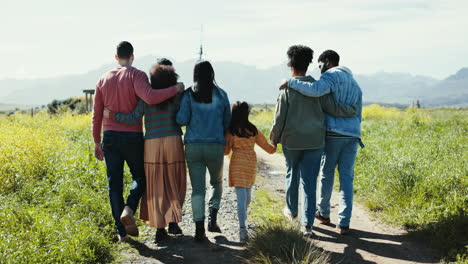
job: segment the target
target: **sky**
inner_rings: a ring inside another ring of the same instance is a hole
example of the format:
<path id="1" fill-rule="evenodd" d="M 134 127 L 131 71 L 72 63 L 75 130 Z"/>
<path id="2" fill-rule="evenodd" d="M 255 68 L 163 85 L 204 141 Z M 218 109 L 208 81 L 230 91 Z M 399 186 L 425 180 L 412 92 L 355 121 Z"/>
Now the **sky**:
<path id="1" fill-rule="evenodd" d="M 341 64 L 350 67 L 355 73 L 368 74 L 382 71 L 389 72 L 408 72 L 415 75 L 426 75 L 438 78 L 444 78 L 462 68 L 468 66 L 468 0 L 331 0 L 327 1 L 309 0 L 245 0 L 153 1 L 87 0 L 76 1 L 50 0 L 0 0 L 0 56 L 4 62 L 0 64 L 0 79 L 11 78 L 17 79 L 44 78 L 83 73 L 114 61 L 115 47 L 120 40 L 129 40 L 135 48 L 135 57 L 148 55 L 167 56 L 179 61 L 195 59 L 202 40 L 207 59 L 214 61 L 233 61 L 264 68 L 285 63 L 287 47 L 296 44 L 307 45 L 315 51 L 313 68 L 317 65 L 316 59 L 325 49 L 333 49 L 341 55 Z"/>

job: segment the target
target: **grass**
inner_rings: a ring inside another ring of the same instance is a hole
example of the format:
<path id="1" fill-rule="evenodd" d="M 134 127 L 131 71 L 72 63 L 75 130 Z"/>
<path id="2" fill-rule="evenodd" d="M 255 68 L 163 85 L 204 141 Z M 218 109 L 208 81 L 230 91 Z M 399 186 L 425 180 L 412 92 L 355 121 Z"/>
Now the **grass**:
<path id="1" fill-rule="evenodd" d="M 307 239 L 302 235 L 299 224 L 294 224 L 286 220 L 282 214 L 282 207 L 284 203 L 280 197 L 265 189 L 256 189 L 254 195 L 255 199 L 252 200 L 251 211 L 249 217 L 252 221 L 260 225 L 252 233 L 247 247 L 250 257 L 245 263 L 270 264 L 281 264 L 285 263 L 292 264 L 311 264 L 328 263 L 328 255 L 314 245 L 312 241 Z M 258 177 L 258 182 L 265 181 L 264 178 Z"/>
<path id="2" fill-rule="evenodd" d="M 403 110 L 372 105 L 363 109 L 362 131 L 365 148 L 359 150 L 355 168 L 355 188 L 356 198 L 387 223 L 406 227 L 410 233 L 442 252 L 441 257 L 443 261 L 466 261 L 468 254 L 468 150 L 468 109 L 409 109 Z M 273 117 L 273 110 L 255 110 L 251 119 L 261 130 L 267 132 Z"/>
<path id="3" fill-rule="evenodd" d="M 64 114 L 55 116 L 39 113 L 32 118 L 26 115 L 0 116 L 0 228 L 0 263 L 108 263 L 116 260 L 118 248 L 112 242 L 114 238 L 113 221 L 110 213 L 104 164 L 94 158 L 90 127 L 90 115 L 78 115 Z M 356 166 L 355 190 L 357 199 L 388 223 L 404 226 L 414 234 L 442 251 L 444 260 L 466 262 L 468 257 L 468 161 L 468 109 L 414 109 L 402 110 L 372 105 L 363 110 L 363 138 L 366 148 L 360 149 Z M 257 190 L 252 206 L 251 220 L 262 223 L 248 246 L 257 263 L 308 263 L 325 259 L 322 254 L 303 255 L 311 244 L 300 235 L 299 228 L 283 222 L 281 214 L 281 201 L 266 190 Z M 272 110 L 260 110 L 253 109 L 251 120 L 267 137 L 273 116 Z M 291 239 L 287 248 L 279 248 L 264 242 Z M 128 185 L 130 179 L 127 169 L 124 177 Z"/>
<path id="4" fill-rule="evenodd" d="M 90 115 L 71 116 L 67 114 L 55 117 L 40 113 L 33 118 L 24 115 L 0 116 L 0 200 L 0 258 L 2 263 L 109 263 L 115 259 L 116 248 L 113 244 L 113 223 L 110 213 L 107 191 L 107 183 L 104 166 L 94 158 L 92 141 L 90 135 Z"/>

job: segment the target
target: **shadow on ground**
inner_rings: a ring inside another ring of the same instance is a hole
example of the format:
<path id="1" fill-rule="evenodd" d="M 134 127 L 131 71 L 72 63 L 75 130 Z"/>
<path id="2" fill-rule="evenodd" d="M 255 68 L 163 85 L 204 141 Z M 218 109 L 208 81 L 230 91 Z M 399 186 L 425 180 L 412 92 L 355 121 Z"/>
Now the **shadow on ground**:
<path id="1" fill-rule="evenodd" d="M 353 229 L 348 235 L 341 235 L 334 231 L 317 226 L 313 227 L 318 235 L 317 240 L 339 244 L 345 244 L 344 252 L 342 253 L 330 252 L 330 257 L 331 263 L 363 263 L 367 264 L 374 263 L 378 263 L 371 260 L 364 260 L 361 254 L 367 252 L 377 256 L 383 257 L 388 259 L 388 263 L 404 261 L 422 263 L 434 263 L 439 261 L 431 254 L 426 256 L 423 254 L 414 254 L 406 244 L 409 243 L 410 235 L 394 235 L 374 233 L 366 231 L 358 230 Z M 321 236 L 322 234 L 326 236 Z"/>
<path id="2" fill-rule="evenodd" d="M 246 256 L 246 251 L 240 243 L 231 241 L 221 235 L 215 237 L 213 241 L 206 240 L 204 243 L 195 243 L 193 240 L 193 236 L 174 236 L 163 242 L 159 243 L 153 247 L 149 247 L 147 241 L 146 243 L 133 240 L 129 244 L 138 251 L 138 254 L 146 258 L 154 259 L 155 263 L 164 263 L 166 264 L 181 263 L 240 263 Z"/>

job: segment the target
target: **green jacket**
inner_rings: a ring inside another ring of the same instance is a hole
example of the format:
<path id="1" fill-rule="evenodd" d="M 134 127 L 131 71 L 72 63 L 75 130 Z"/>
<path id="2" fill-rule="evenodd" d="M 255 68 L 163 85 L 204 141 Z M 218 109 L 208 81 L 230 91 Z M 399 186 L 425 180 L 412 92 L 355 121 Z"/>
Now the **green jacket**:
<path id="1" fill-rule="evenodd" d="M 331 94 L 327 94 L 320 97 L 307 97 L 292 89 L 286 88 L 280 92 L 276 105 L 275 116 L 270 134 L 270 138 L 273 144 L 281 143 L 286 148 L 295 150 L 314 149 L 319 149 L 325 147 L 325 134 L 326 128 L 324 112 L 330 115 L 338 117 L 351 117 L 357 114 L 358 109 L 356 105 L 341 105 L 336 103 Z M 308 82 L 315 82 L 314 78 L 310 76 L 294 77 L 300 80 Z"/>

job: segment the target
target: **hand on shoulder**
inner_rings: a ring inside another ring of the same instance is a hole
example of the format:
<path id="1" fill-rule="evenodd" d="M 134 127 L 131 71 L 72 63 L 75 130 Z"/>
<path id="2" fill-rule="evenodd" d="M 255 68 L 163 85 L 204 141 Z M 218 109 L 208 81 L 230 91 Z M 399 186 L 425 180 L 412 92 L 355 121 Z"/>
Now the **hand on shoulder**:
<path id="1" fill-rule="evenodd" d="M 288 87 L 288 80 L 284 79 L 281 81 L 281 84 L 279 88 L 279 90 L 282 90 Z"/>
<path id="2" fill-rule="evenodd" d="M 177 90 L 178 88 L 178 93 L 183 93 L 185 90 L 185 86 L 183 82 L 178 82 L 176 85 Z"/>

